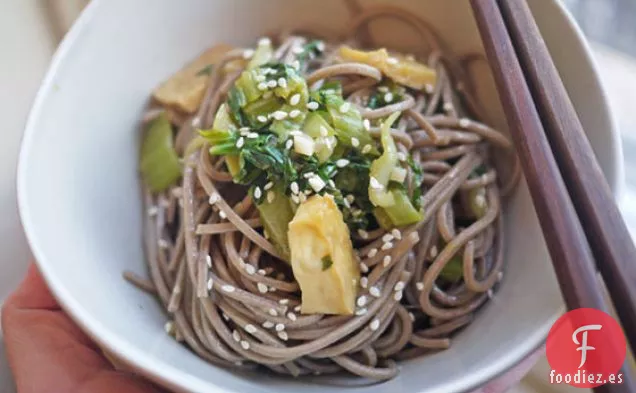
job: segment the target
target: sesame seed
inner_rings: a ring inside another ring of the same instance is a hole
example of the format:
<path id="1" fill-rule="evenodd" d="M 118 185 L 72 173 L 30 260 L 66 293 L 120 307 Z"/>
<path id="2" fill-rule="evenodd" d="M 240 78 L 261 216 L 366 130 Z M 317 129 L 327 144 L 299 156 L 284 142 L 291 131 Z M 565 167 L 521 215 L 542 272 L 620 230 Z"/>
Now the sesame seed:
<path id="1" fill-rule="evenodd" d="M 254 191 L 254 196 L 256 199 L 260 199 L 262 196 L 262 192 L 260 188 L 260 187 L 257 186 Z"/>
<path id="2" fill-rule="evenodd" d="M 236 288 L 234 286 L 230 285 L 223 285 L 222 288 L 222 290 L 229 293 L 234 292 Z"/>
<path id="3" fill-rule="evenodd" d="M 297 46 L 296 46 L 292 48 L 292 53 L 296 54 L 300 54 L 304 52 L 304 51 L 303 47 Z"/>
<path id="4" fill-rule="evenodd" d="M 272 115 L 272 117 L 276 120 L 283 120 L 287 118 L 288 116 L 288 114 L 286 112 L 282 111 L 275 111 Z"/>
<path id="5" fill-rule="evenodd" d="M 245 350 L 248 350 L 250 347 L 250 345 L 248 341 L 247 341 L 244 340 L 240 342 L 241 347 Z"/>
<path id="6" fill-rule="evenodd" d="M 287 316 L 291 321 L 295 321 L 297 320 L 297 316 L 293 312 L 289 312 L 288 314 L 287 312 Z"/>
<path id="7" fill-rule="evenodd" d="M 260 269 L 256 272 L 260 275 L 264 276 L 266 275 L 266 271 L 264 269 Z"/>
<path id="8" fill-rule="evenodd" d="M 275 292 L 276 290 L 276 288 L 272 286 L 270 286 L 268 290 L 270 291 L 268 292 Z"/>
<path id="9" fill-rule="evenodd" d="M 393 243 L 391 242 L 386 242 L 382 244 L 381 250 L 385 251 L 393 248 Z"/>
<path id="10" fill-rule="evenodd" d="M 369 237 L 369 235 L 367 231 L 360 229 L 358 229 L 358 235 L 363 239 L 368 239 Z"/>
<path id="11" fill-rule="evenodd" d="M 274 327 L 274 323 L 270 321 L 266 321 L 264 322 L 263 322 L 262 326 L 267 329 L 269 329 L 273 327 Z"/>
<path id="12" fill-rule="evenodd" d="M 394 228 L 391 232 L 395 239 L 401 240 L 402 239 L 402 235 L 400 231 L 396 228 Z"/>
<path id="13" fill-rule="evenodd" d="M 466 118 L 463 118 L 459 120 L 459 126 L 462 128 L 468 128 L 470 126 L 471 122 L 470 120 Z"/>
<path id="14" fill-rule="evenodd" d="M 266 82 L 261 82 L 257 85 L 257 89 L 263 91 L 267 90 L 268 88 L 268 86 Z"/>
<path id="15" fill-rule="evenodd" d="M 308 172 L 304 174 L 303 177 L 307 179 L 309 179 L 309 178 L 314 176 L 315 174 L 312 172 Z"/>
<path id="16" fill-rule="evenodd" d="M 392 234 L 388 233 L 382 236 L 383 243 L 384 242 L 389 242 L 393 240 L 394 238 L 394 236 Z"/>
<path id="17" fill-rule="evenodd" d="M 264 75 L 257 75 L 255 78 L 256 81 L 259 82 L 263 82 L 267 79 L 266 78 Z"/>
<path id="18" fill-rule="evenodd" d="M 293 106 L 295 106 L 299 104 L 300 102 L 301 96 L 298 92 L 297 94 L 294 94 L 290 99 L 289 103 Z M 279 83 L 280 85 L 280 82 Z"/>
<path id="19" fill-rule="evenodd" d="M 246 137 L 249 139 L 254 139 L 258 138 L 259 134 L 254 132 L 251 132 L 246 135 Z"/>
<path id="20" fill-rule="evenodd" d="M 394 98 L 393 94 L 390 92 L 389 92 L 384 95 L 384 101 L 388 103 L 392 102 Z"/>
<path id="21" fill-rule="evenodd" d="M 367 297 L 365 295 L 361 295 L 363 296 L 358 297 L 356 303 L 359 307 L 362 307 L 366 305 L 367 301 Z"/>
<path id="22" fill-rule="evenodd" d="M 296 60 L 291 63 L 291 66 L 297 70 L 301 69 L 300 68 L 300 62 L 297 60 Z"/>
<path id="23" fill-rule="evenodd" d="M 378 298 L 381 296 L 381 292 L 378 287 L 374 286 L 373 286 L 369 289 L 369 293 L 373 296 L 377 298 Z"/>
<path id="24" fill-rule="evenodd" d="M 447 102 L 443 104 L 443 110 L 447 112 L 450 111 L 452 111 L 454 107 L 453 107 L 452 103 L 448 102 Z"/>
<path id="25" fill-rule="evenodd" d="M 159 248 L 164 249 L 168 249 L 170 247 L 170 243 L 166 240 L 164 239 L 160 239 L 159 238 L 158 243 Z"/>
<path id="26" fill-rule="evenodd" d="M 275 330 L 279 332 L 285 330 L 285 325 L 281 323 L 278 323 L 277 325 L 276 323 Z"/>
<path id="27" fill-rule="evenodd" d="M 376 318 L 369 324 L 369 328 L 373 331 L 375 331 L 379 329 L 380 324 L 380 320 Z"/>
<path id="28" fill-rule="evenodd" d="M 257 285 L 259 292 L 263 293 L 267 293 L 268 291 L 268 289 L 266 285 L 260 282 Z"/>
<path id="29" fill-rule="evenodd" d="M 395 284 L 394 289 L 394 291 L 402 291 L 405 287 L 405 283 L 403 281 L 399 281 Z"/>
<path id="30" fill-rule="evenodd" d="M 301 115 L 301 111 L 296 109 L 295 109 L 291 111 L 290 110 L 289 117 L 293 119 Z"/>
<path id="31" fill-rule="evenodd" d="M 267 196 L 267 201 L 268 203 L 272 203 L 275 199 L 276 195 L 273 191 L 268 191 Z"/>
<path id="32" fill-rule="evenodd" d="M 315 192 L 320 192 L 326 185 L 326 183 L 318 176 L 314 176 L 308 179 L 309 184 Z"/>
<path id="33" fill-rule="evenodd" d="M 408 313 L 408 314 L 411 321 L 413 322 L 415 321 L 415 317 L 413 313 L 411 312 Z"/>
<path id="34" fill-rule="evenodd" d="M 360 144 L 359 140 L 357 138 L 353 137 L 351 139 L 351 145 L 354 147 L 358 147 Z"/>
<path id="35" fill-rule="evenodd" d="M 274 183 L 270 181 L 271 182 L 269 182 L 264 186 L 264 190 L 270 190 L 274 185 Z"/>
<path id="36" fill-rule="evenodd" d="M 227 218 L 227 214 L 223 211 L 221 211 L 220 210 L 219 215 L 221 219 L 225 219 Z"/>
<path id="37" fill-rule="evenodd" d="M 294 311 L 296 312 L 300 312 L 301 310 L 301 305 L 298 305 L 294 307 Z"/>
<path id="38" fill-rule="evenodd" d="M 405 161 L 407 160 L 407 156 L 406 153 L 402 152 L 398 152 L 397 155 L 398 159 L 401 161 Z"/>
<path id="39" fill-rule="evenodd" d="M 350 203 L 353 203 L 355 200 L 355 196 L 351 194 L 349 194 L 346 196 L 346 200 Z"/>
<path id="40" fill-rule="evenodd" d="M 304 135 L 302 131 L 298 130 L 293 130 L 289 132 L 290 135 L 295 136 L 302 136 Z"/>
<path id="41" fill-rule="evenodd" d="M 248 49 L 244 50 L 242 55 L 244 59 L 248 59 L 252 58 L 255 52 L 253 49 Z"/>
<path id="42" fill-rule="evenodd" d="M 170 334 L 174 334 L 174 323 L 171 321 L 169 321 L 165 323 L 164 328 L 167 334 L 172 335 Z"/>
<path id="43" fill-rule="evenodd" d="M 417 282 L 416 285 L 416 289 L 419 291 L 423 291 L 424 287 L 424 283 L 422 282 Z"/>
<path id="44" fill-rule="evenodd" d="M 390 57 L 387 59 L 387 63 L 394 65 L 398 64 L 399 63 L 398 59 L 393 57 Z"/>
<path id="45" fill-rule="evenodd" d="M 256 269 L 253 265 L 247 264 L 246 263 L 245 268 L 246 272 L 250 275 L 251 275 L 255 274 L 256 270 Z"/>
<path id="46" fill-rule="evenodd" d="M 272 45 L 271 44 L 271 40 L 267 37 L 263 37 L 259 39 L 258 44 L 260 46 Z"/>
<path id="47" fill-rule="evenodd" d="M 367 265 L 361 262 L 359 265 L 360 271 L 364 273 L 368 273 L 369 269 Z"/>
<path id="48" fill-rule="evenodd" d="M 430 250 L 429 253 L 431 258 L 436 258 L 438 254 L 437 246 L 433 245 Z"/>
<path id="49" fill-rule="evenodd" d="M 271 80 L 267 82 L 267 87 L 270 88 L 276 88 L 278 86 L 278 82 L 275 80 Z"/>
<path id="50" fill-rule="evenodd" d="M 315 102 L 310 102 L 307 104 L 307 108 L 310 110 L 316 110 L 320 107 L 319 106 L 318 102 L 317 102 L 313 101 Z"/>
<path id="51" fill-rule="evenodd" d="M 291 190 L 293 194 L 298 194 L 299 192 L 299 187 L 297 182 L 292 182 L 290 186 L 290 190 Z"/>
<path id="52" fill-rule="evenodd" d="M 368 144 L 363 147 L 362 152 L 363 154 L 367 154 L 372 151 L 372 146 L 369 144 Z"/>
<path id="53" fill-rule="evenodd" d="M 388 86 L 381 86 L 376 89 L 380 92 L 381 92 L 385 93 L 389 91 L 389 90 Z"/>
<path id="54" fill-rule="evenodd" d="M 365 129 L 365 130 L 369 131 L 370 129 L 370 120 L 365 118 L 363 121 L 363 125 Z"/>
<path id="55" fill-rule="evenodd" d="M 278 85 L 283 88 L 287 88 L 287 82 L 285 78 L 282 77 L 278 79 Z"/>
<path id="56" fill-rule="evenodd" d="M 399 291 L 395 292 L 393 298 L 395 299 L 393 300 L 399 301 L 401 300 L 403 296 L 403 292 L 402 291 Z"/>
<path id="57" fill-rule="evenodd" d="M 368 252 L 367 257 L 372 258 L 377 255 L 378 251 L 378 249 L 377 248 L 373 248 Z"/>
<path id="58" fill-rule="evenodd" d="M 392 259 L 390 255 L 385 255 L 383 259 L 383 267 L 388 267 L 390 264 Z"/>
<path id="59" fill-rule="evenodd" d="M 498 271 L 497 277 L 497 281 L 501 281 L 503 279 L 504 275 L 504 274 L 501 270 L 499 273 Z"/>
<path id="60" fill-rule="evenodd" d="M 434 86 L 430 84 L 426 84 L 425 87 L 425 89 L 426 93 L 430 94 L 434 92 Z"/>
<path id="61" fill-rule="evenodd" d="M 212 266 L 212 260 L 210 255 L 206 255 L 205 257 L 207 266 L 209 267 L 207 268 L 211 268 Z"/>
<path id="62" fill-rule="evenodd" d="M 348 112 L 350 110 L 351 104 L 347 102 L 344 102 L 339 108 L 340 113 L 344 114 Z"/>
<path id="63" fill-rule="evenodd" d="M 474 201 L 478 208 L 479 207 L 484 207 L 486 204 L 486 198 L 483 196 L 485 195 L 478 194 L 477 196 L 476 194 Z"/>
<path id="64" fill-rule="evenodd" d="M 212 290 L 213 286 L 213 278 L 209 278 L 207 282 L 207 288 L 208 290 Z"/>
<path id="65" fill-rule="evenodd" d="M 269 310 L 268 313 L 272 316 L 278 316 L 278 312 L 274 309 L 273 308 Z"/>
<path id="66" fill-rule="evenodd" d="M 233 330 L 232 334 L 233 338 L 236 342 L 240 342 L 241 338 L 241 337 L 238 331 L 237 330 Z"/>
<path id="67" fill-rule="evenodd" d="M 371 176 L 370 179 L 370 184 L 371 188 L 380 190 L 384 188 L 384 187 L 375 177 Z"/>
<path id="68" fill-rule="evenodd" d="M 245 329 L 248 333 L 253 334 L 257 332 L 257 328 L 253 325 L 251 324 L 247 324 L 245 327 Z"/>
<path id="69" fill-rule="evenodd" d="M 336 162 L 336 166 L 340 168 L 343 168 L 349 165 L 350 161 L 346 159 L 338 159 Z"/>
<path id="70" fill-rule="evenodd" d="M 494 295 L 494 293 L 492 289 L 490 289 L 487 291 L 487 295 L 489 299 L 493 299 Z"/>
<path id="71" fill-rule="evenodd" d="M 282 332 L 278 332 L 278 337 L 284 341 L 287 341 L 288 339 L 288 334 L 284 331 L 280 331 Z"/>
<path id="72" fill-rule="evenodd" d="M 367 308 L 359 308 L 355 310 L 355 315 L 359 316 L 364 315 L 368 312 Z"/>
<path id="73" fill-rule="evenodd" d="M 368 278 L 366 277 L 361 277 L 360 281 L 360 285 L 361 287 L 366 289 L 368 285 Z"/>
<path id="74" fill-rule="evenodd" d="M 316 49 L 318 49 L 318 51 L 323 52 L 325 49 L 325 43 L 322 41 L 318 41 L 316 44 Z"/>
<path id="75" fill-rule="evenodd" d="M 326 127 L 322 125 L 319 128 L 320 135 L 323 137 L 327 137 L 328 135 L 328 131 Z"/>
<path id="76" fill-rule="evenodd" d="M 286 142 L 285 147 L 288 151 L 289 150 L 293 147 L 293 141 L 292 139 L 288 139 Z"/>
<path id="77" fill-rule="evenodd" d="M 307 194 L 303 193 L 300 193 L 298 196 L 298 198 L 300 203 L 304 203 L 307 199 Z"/>
<path id="78" fill-rule="evenodd" d="M 292 201 L 296 204 L 300 204 L 301 202 L 299 196 L 295 194 L 291 195 L 291 197 Z"/>
<path id="79" fill-rule="evenodd" d="M 266 123 L 267 121 L 267 117 L 263 115 L 259 115 L 257 118 L 258 121 L 262 123 Z"/>
<path id="80" fill-rule="evenodd" d="M 147 213 L 149 217 L 152 217 L 157 215 L 159 210 L 156 206 L 152 206 L 147 209 Z"/>

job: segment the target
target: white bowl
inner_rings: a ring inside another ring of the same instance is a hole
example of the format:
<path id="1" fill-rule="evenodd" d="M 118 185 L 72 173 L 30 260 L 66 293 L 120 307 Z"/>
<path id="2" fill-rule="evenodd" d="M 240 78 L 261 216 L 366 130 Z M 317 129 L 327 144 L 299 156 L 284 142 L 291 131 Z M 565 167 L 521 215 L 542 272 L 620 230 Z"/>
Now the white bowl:
<path id="1" fill-rule="evenodd" d="M 18 177 L 19 202 L 24 227 L 42 273 L 62 305 L 82 328 L 99 343 L 143 375 L 173 389 L 197 392 L 326 392 L 341 390 L 297 379 L 282 379 L 267 375 L 239 374 L 209 365 L 164 333 L 165 317 L 155 300 L 122 280 L 121 273 L 127 268 L 145 275 L 141 238 L 142 207 L 137 174 L 138 123 L 152 88 L 203 49 L 219 41 L 250 46 L 260 34 L 287 26 L 320 26 L 331 31 L 346 29 L 348 16 L 340 0 L 253 1 L 245 0 L 136 0 L 93 1 L 64 40 L 43 83 L 28 122 L 21 153 Z M 452 348 L 436 355 L 402 363 L 399 378 L 367 388 L 366 392 L 460 392 L 476 387 L 510 368 L 542 344 L 552 323 L 562 310 L 562 301 L 527 189 L 523 183 L 506 208 L 506 277 L 494 300 L 481 310 L 475 322 L 454 340 Z M 616 192 L 622 176 L 619 139 L 588 50 L 578 29 L 555 0 L 535 0 L 530 3 L 609 183 Z M 455 52 L 482 51 L 479 36 L 467 1 L 392 1 L 427 19 Z M 490 78 L 482 65 L 480 95 L 501 128 L 505 123 Z M 404 29 L 387 22 L 385 43 L 399 43 L 400 48 L 418 44 L 416 40 L 405 39 Z"/>

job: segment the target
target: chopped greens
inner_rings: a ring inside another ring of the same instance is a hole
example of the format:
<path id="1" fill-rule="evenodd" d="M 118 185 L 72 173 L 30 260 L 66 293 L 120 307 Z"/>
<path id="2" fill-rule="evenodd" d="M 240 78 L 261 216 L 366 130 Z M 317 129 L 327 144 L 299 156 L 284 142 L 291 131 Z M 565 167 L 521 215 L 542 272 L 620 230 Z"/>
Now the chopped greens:
<path id="1" fill-rule="evenodd" d="M 154 120 L 149 124 L 145 133 L 141 150 L 141 161 L 140 168 L 144 181 L 152 192 L 159 192 L 164 190 L 177 181 L 181 176 L 181 165 L 173 144 L 173 134 L 171 125 L 167 115 L 164 111 Z"/>
<path id="2" fill-rule="evenodd" d="M 322 265 L 322 271 L 328 270 L 333 264 L 333 261 L 329 255 L 326 256 L 321 259 Z"/>
<path id="3" fill-rule="evenodd" d="M 210 76 L 214 68 L 214 65 L 212 64 L 208 64 L 195 74 L 197 75 L 195 76 Z"/>
<path id="4" fill-rule="evenodd" d="M 404 95 L 406 92 L 405 88 L 392 82 L 390 82 L 379 86 L 370 97 L 369 101 L 367 106 L 372 109 L 380 108 L 394 103 L 399 102 L 404 100 Z"/>
<path id="5" fill-rule="evenodd" d="M 310 60 L 321 55 L 324 50 L 324 42 L 317 40 L 312 40 L 303 46 L 301 52 L 297 54 L 296 59 L 299 61 L 301 68 Z"/>

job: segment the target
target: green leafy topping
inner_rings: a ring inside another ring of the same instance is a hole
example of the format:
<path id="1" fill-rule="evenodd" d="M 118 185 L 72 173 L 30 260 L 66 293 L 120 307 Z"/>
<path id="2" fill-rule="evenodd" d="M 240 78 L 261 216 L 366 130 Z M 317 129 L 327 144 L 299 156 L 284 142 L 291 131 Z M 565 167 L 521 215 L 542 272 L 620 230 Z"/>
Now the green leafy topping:
<path id="1" fill-rule="evenodd" d="M 333 265 L 333 261 L 331 257 L 328 255 L 324 257 L 323 257 L 321 261 L 322 261 L 322 271 L 324 271 L 328 269 Z"/>
<path id="2" fill-rule="evenodd" d="M 288 225 L 293 218 L 294 214 L 289 201 L 281 187 L 276 187 L 266 192 L 273 194 L 273 199 L 267 198 L 263 198 L 263 202 L 258 205 L 260 220 L 271 241 L 284 259 L 289 261 L 290 255 L 290 250 L 288 242 Z"/>
<path id="3" fill-rule="evenodd" d="M 461 256 L 455 254 L 448 262 L 444 267 L 440 273 L 440 277 L 447 281 L 452 282 L 456 282 L 463 278 L 463 262 Z"/>
<path id="4" fill-rule="evenodd" d="M 313 40 L 306 44 L 302 47 L 302 51 L 296 57 L 302 67 L 305 64 L 310 60 L 321 55 L 324 50 L 324 43 L 319 40 Z"/>
<path id="5" fill-rule="evenodd" d="M 413 188 L 413 193 L 411 196 L 411 202 L 414 208 L 419 211 L 421 208 L 422 198 L 423 171 L 420 165 L 416 163 L 411 155 L 409 155 L 407 161 L 408 165 L 412 172 L 411 185 L 412 190 Z"/>
<path id="6" fill-rule="evenodd" d="M 144 181 L 152 192 L 159 192 L 164 190 L 176 182 L 181 176 L 182 169 L 176 152 L 173 143 L 173 131 L 168 117 L 165 113 L 162 113 L 148 125 L 144 137 L 141 150 L 140 170 Z"/>
<path id="7" fill-rule="evenodd" d="M 390 81 L 382 85 L 378 86 L 370 97 L 367 106 L 372 109 L 380 108 L 398 102 L 403 101 L 406 90 L 404 87 L 399 85 L 392 81 Z"/>
<path id="8" fill-rule="evenodd" d="M 210 76 L 214 68 L 214 65 L 212 64 L 208 64 L 195 74 L 197 75 L 195 76 Z"/>

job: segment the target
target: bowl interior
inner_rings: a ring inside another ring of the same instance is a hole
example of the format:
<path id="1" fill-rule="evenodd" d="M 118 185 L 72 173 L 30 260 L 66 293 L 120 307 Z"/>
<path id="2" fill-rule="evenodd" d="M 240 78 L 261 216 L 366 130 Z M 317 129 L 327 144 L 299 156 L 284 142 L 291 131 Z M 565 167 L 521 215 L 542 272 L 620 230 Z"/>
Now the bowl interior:
<path id="1" fill-rule="evenodd" d="M 146 275 L 141 242 L 141 220 L 143 216 L 137 173 L 138 122 L 153 87 L 206 47 L 219 42 L 250 46 L 262 33 L 299 26 L 334 32 L 346 32 L 349 18 L 341 0 L 308 1 L 192 0 L 172 1 L 142 0 L 136 1 L 115 0 L 93 2 L 63 44 L 46 79 L 28 123 L 19 170 L 20 208 L 26 232 L 44 275 L 63 306 L 90 335 L 138 371 L 170 387 L 188 391 L 261 392 L 320 392 L 340 390 L 331 379 L 327 385 L 260 374 L 239 374 L 209 365 L 164 334 L 166 318 L 154 299 L 127 284 L 120 275 L 125 268 Z M 454 340 L 452 348 L 439 354 L 402 363 L 399 378 L 367 388 L 366 392 L 453 392 L 469 389 L 506 370 L 542 343 L 551 323 L 561 311 L 561 299 L 527 189 L 523 183 L 506 206 L 506 276 L 493 301 L 481 311 L 475 322 Z M 537 0 L 531 3 L 542 27 L 550 21 L 545 39 L 551 48 L 560 48 L 555 60 L 611 185 L 617 184 L 616 137 L 595 73 L 579 37 L 559 7 L 552 1 Z M 396 1 L 390 1 L 428 20 L 454 53 L 483 52 L 468 2 Z M 422 41 L 414 31 L 388 19 L 373 25 L 380 44 L 416 52 Z M 484 64 L 473 67 L 479 83 L 479 98 L 496 127 L 506 128 L 491 78 Z"/>

